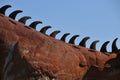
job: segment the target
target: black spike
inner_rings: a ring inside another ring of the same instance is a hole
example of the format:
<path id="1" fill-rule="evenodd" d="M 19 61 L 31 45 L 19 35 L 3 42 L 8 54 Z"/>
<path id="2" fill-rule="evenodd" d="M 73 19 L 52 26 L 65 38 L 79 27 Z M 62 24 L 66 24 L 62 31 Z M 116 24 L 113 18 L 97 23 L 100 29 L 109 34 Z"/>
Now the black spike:
<path id="1" fill-rule="evenodd" d="M 30 19 L 32 18 L 29 16 L 25 16 L 21 18 L 17 21 L 20 22 L 22 22 L 20 23 L 26 24 L 26 22 L 29 18 Z"/>
<path id="2" fill-rule="evenodd" d="M 70 33 L 66 33 L 61 37 L 60 41 L 61 40 L 65 42 L 67 36 L 71 34 Z"/>
<path id="3" fill-rule="evenodd" d="M 46 34 L 46 32 L 49 28 L 53 28 L 50 26 L 44 26 L 40 31 L 41 33 Z"/>
<path id="4" fill-rule="evenodd" d="M 6 5 L 0 8 L 0 13 L 5 15 L 5 11 L 12 6 L 10 5 Z"/>
<path id="5" fill-rule="evenodd" d="M 81 42 L 78 44 L 81 46 L 86 47 L 86 41 L 91 38 L 87 36 L 88 37 L 83 38 Z"/>
<path id="6" fill-rule="evenodd" d="M 116 41 L 119 39 L 117 38 L 113 41 L 112 46 L 112 52 L 114 52 L 118 50 L 117 46 L 116 45 Z"/>
<path id="7" fill-rule="evenodd" d="M 74 42 L 77 37 L 79 37 L 79 35 L 74 35 L 69 41 L 69 43 L 74 44 L 76 44 Z"/>
<path id="8" fill-rule="evenodd" d="M 94 40 L 90 46 L 90 49 L 92 49 L 96 50 L 96 43 L 100 42 L 98 41 L 100 40 L 95 40 L 95 42 Z"/>
<path id="9" fill-rule="evenodd" d="M 9 16 L 10 18 L 15 19 L 17 14 L 23 12 L 22 10 L 16 10 L 12 12 Z"/>
<path id="10" fill-rule="evenodd" d="M 32 28 L 36 29 L 36 25 L 38 24 L 42 24 L 42 22 L 40 21 L 36 21 L 32 22 L 29 26 Z"/>
<path id="11" fill-rule="evenodd" d="M 106 41 L 102 46 L 100 50 L 102 52 L 107 52 L 107 48 L 106 48 L 108 44 L 110 41 Z"/>
<path id="12" fill-rule="evenodd" d="M 53 32 L 49 35 L 54 38 L 55 38 L 57 34 L 61 32 L 62 31 L 57 30 Z"/>

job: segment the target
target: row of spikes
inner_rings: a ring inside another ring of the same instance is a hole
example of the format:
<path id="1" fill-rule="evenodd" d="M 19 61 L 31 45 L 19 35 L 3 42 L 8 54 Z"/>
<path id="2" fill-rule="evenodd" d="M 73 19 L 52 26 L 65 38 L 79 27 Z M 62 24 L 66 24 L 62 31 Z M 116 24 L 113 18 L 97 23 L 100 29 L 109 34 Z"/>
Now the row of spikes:
<path id="1" fill-rule="evenodd" d="M 22 10 L 16 10 L 12 12 L 9 16 L 10 18 L 15 19 L 17 14 L 23 12 Z M 91 38 L 87 36 L 88 37 L 84 37 L 79 44 L 79 46 L 86 47 L 86 41 Z M 5 11 L 12 6 L 10 5 L 6 5 L 0 8 L 0 13 L 4 15 L 5 15 Z M 17 21 L 22 23 L 25 24 L 28 19 L 32 19 L 31 18 L 30 16 L 25 16 L 21 18 Z M 108 44 L 110 41 L 107 41 L 104 43 L 103 44 L 101 47 L 100 51 L 103 52 L 107 52 L 107 49 L 106 48 Z M 36 28 L 37 24 L 42 24 L 42 22 L 40 21 L 35 21 L 33 22 L 29 25 L 31 28 L 37 29 Z M 116 42 L 118 38 L 117 38 L 113 41 L 112 46 L 112 52 L 114 52 L 118 50 L 117 45 L 116 47 Z M 95 42 L 94 40 L 90 46 L 90 49 L 92 49 L 96 50 L 96 45 L 99 41 L 100 40 L 95 40 Z M 50 26 L 44 26 L 40 31 L 41 33 L 46 34 L 46 31 L 50 28 L 52 27 Z M 77 37 L 79 37 L 79 35 L 74 35 L 69 41 L 68 43 L 75 44 L 74 42 Z M 62 31 L 57 30 L 53 32 L 49 35 L 54 38 L 55 38 L 57 34 L 61 32 Z M 67 36 L 71 34 L 69 33 L 65 33 L 61 38 L 60 40 L 65 42 L 67 41 L 65 41 Z"/>

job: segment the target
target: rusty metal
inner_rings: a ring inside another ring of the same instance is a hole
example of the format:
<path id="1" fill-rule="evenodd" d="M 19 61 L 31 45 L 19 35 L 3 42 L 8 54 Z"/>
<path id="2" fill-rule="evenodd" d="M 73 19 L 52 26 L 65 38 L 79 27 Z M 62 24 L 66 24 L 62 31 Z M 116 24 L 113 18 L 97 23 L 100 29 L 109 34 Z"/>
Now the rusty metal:
<path id="1" fill-rule="evenodd" d="M 5 5 L 7 6 L 3 6 L 0 10 L 2 16 L 4 13 L 4 17 L 0 16 L 0 52 L 0 80 L 10 80 L 8 79 L 17 80 L 29 80 L 34 79 L 32 80 L 39 79 L 48 79 L 53 80 L 51 79 L 60 80 L 101 80 L 105 79 L 112 80 L 119 80 L 120 78 L 119 76 L 120 72 L 120 49 L 117 48 L 116 44 L 117 38 L 113 41 L 112 46 L 112 52 L 107 52 L 106 47 L 109 42 L 109 41 L 105 42 L 102 46 L 100 51 L 96 51 L 96 44 L 98 40 L 92 42 L 91 46 L 90 48 L 86 48 L 86 41 L 91 37 L 87 37 L 83 38 L 79 45 L 75 45 L 75 39 L 80 36 L 79 35 L 75 35 L 69 40 L 68 44 L 64 43 L 67 35 L 69 35 L 69 33 L 65 33 L 60 40 L 55 39 L 54 40 L 55 36 L 61 31 L 57 30 L 53 32 L 49 35 L 47 36 L 42 34 L 46 34 L 46 29 L 51 28 L 50 26 L 46 26 L 41 29 L 40 32 L 34 30 L 28 27 L 30 27 L 36 29 L 36 25 L 43 22 L 39 21 L 34 21 L 27 27 L 23 27 L 27 25 L 25 25 L 26 20 L 30 18 L 31 17 L 26 17 L 20 18 L 23 20 L 18 20 L 18 23 L 14 20 L 17 13 L 15 11 L 15 16 L 14 14 L 13 17 L 6 17 L 5 14 L 5 10 L 11 6 L 9 5 Z M 113 74 L 113 71 L 118 71 L 117 73 Z M 23 23 L 25 24 L 21 24 L 21 22 Z"/>

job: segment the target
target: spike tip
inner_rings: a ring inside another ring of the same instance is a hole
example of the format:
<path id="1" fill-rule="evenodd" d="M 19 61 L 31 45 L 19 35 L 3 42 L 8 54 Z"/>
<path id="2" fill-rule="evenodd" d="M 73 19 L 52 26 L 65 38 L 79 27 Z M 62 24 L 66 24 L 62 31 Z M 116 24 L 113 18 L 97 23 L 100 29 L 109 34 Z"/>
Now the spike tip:
<path id="1" fill-rule="evenodd" d="M 41 33 L 46 34 L 46 32 L 49 28 L 53 28 L 50 26 L 44 26 L 40 31 Z"/>
<path id="2" fill-rule="evenodd" d="M 5 11 L 12 6 L 10 5 L 6 5 L 0 8 L 0 13 L 5 15 Z"/>
<path id="3" fill-rule="evenodd" d="M 20 10 L 16 10 L 12 12 L 9 16 L 10 18 L 15 19 L 17 14 L 22 12 L 24 12 Z"/>
<path id="4" fill-rule="evenodd" d="M 81 46 L 86 47 L 86 42 L 89 38 L 90 40 L 90 37 L 87 37 L 83 38 L 81 42 L 78 44 Z"/>
<path id="5" fill-rule="evenodd" d="M 27 23 L 25 22 L 29 19 L 30 19 L 32 18 L 28 16 L 25 16 L 21 18 L 17 21 L 22 23 L 25 24 Z"/>
<path id="6" fill-rule="evenodd" d="M 117 46 L 116 45 L 116 41 L 119 39 L 117 38 L 113 41 L 112 46 L 112 52 L 114 52 L 118 50 Z"/>
<path id="7" fill-rule="evenodd" d="M 57 30 L 53 32 L 49 35 L 54 38 L 55 38 L 57 34 L 61 32 L 62 31 Z"/>
<path id="8" fill-rule="evenodd" d="M 95 40 L 95 42 L 94 40 L 90 46 L 90 49 L 92 49 L 96 50 L 96 43 L 100 42 L 98 41 L 100 40 Z"/>
<path id="9" fill-rule="evenodd" d="M 102 52 L 107 52 L 106 46 L 107 46 L 110 41 L 106 41 L 102 46 L 100 50 Z"/>
<path id="10" fill-rule="evenodd" d="M 33 22 L 29 25 L 31 28 L 37 29 L 36 28 L 37 24 L 42 24 L 42 22 L 40 21 L 35 21 Z"/>
<path id="11" fill-rule="evenodd" d="M 74 44 L 76 43 L 74 42 L 77 37 L 79 37 L 79 35 L 74 35 L 69 41 L 69 43 Z"/>
<path id="12" fill-rule="evenodd" d="M 67 36 L 71 34 L 70 33 L 66 33 L 61 37 L 60 41 L 61 40 L 65 42 Z"/>

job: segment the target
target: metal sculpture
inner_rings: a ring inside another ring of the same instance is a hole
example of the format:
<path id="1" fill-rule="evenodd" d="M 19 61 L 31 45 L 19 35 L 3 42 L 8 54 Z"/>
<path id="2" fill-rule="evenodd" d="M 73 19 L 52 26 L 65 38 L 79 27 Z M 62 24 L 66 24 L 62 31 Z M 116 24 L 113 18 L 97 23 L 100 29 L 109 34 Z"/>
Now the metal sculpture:
<path id="1" fill-rule="evenodd" d="M 66 33 L 62 36 L 60 40 L 56 39 L 55 40 L 55 36 L 61 31 L 57 30 L 53 32 L 49 35 L 46 34 L 46 30 L 50 28 L 51 28 L 51 26 L 47 26 L 43 27 L 40 31 L 36 31 L 36 25 L 43 22 L 39 21 L 35 21 L 33 22 L 28 26 L 25 25 L 26 20 L 32 18 L 28 16 L 24 16 L 17 21 L 19 22 L 15 21 L 16 14 L 21 12 L 23 11 L 19 10 L 15 11 L 10 14 L 9 17 L 5 16 L 5 12 L 7 8 L 11 7 L 11 5 L 6 5 L 0 8 L 0 52 L 0 80 L 43 80 L 41 79 L 50 80 L 100 80 L 107 79 L 111 80 L 115 80 L 110 76 L 118 78 L 116 80 L 120 80 L 120 77 L 117 75 L 120 74 L 120 50 L 117 48 L 116 44 L 117 38 L 113 41 L 112 46 L 112 52 L 107 52 L 106 47 L 109 42 L 109 41 L 105 42 L 102 46 L 100 51 L 96 51 L 96 44 L 98 40 L 92 42 L 90 48 L 86 48 L 86 41 L 91 38 L 89 37 L 85 37 L 77 46 L 75 43 L 75 39 L 80 36 L 79 35 L 75 35 L 70 39 L 68 43 L 65 41 L 67 36 L 71 33 Z M 112 70 L 118 70 L 119 72 L 116 73 L 112 75 Z"/>

